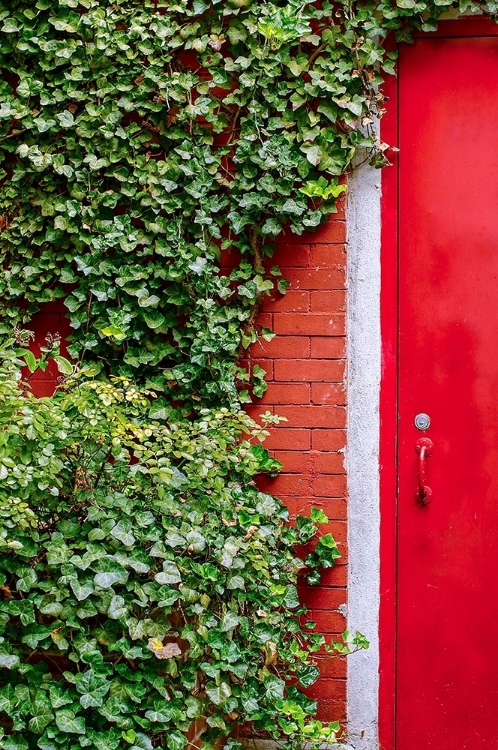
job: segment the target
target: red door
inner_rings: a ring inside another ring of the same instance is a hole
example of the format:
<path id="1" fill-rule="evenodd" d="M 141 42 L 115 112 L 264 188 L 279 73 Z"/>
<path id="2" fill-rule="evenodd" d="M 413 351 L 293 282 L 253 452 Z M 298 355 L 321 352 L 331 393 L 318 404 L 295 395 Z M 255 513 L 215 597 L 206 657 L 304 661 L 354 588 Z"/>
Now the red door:
<path id="1" fill-rule="evenodd" d="M 399 255 L 398 550 L 396 721 L 396 750 L 493 750 L 498 747 L 498 36 L 455 38 L 425 38 L 401 49 L 399 81 Z M 432 491 L 431 502 L 423 506 L 417 488 L 421 457 L 415 446 L 422 437 L 433 442 L 432 454 L 426 458 L 426 484 Z M 419 431 L 413 422 L 420 413 L 430 416 L 430 428 Z"/>

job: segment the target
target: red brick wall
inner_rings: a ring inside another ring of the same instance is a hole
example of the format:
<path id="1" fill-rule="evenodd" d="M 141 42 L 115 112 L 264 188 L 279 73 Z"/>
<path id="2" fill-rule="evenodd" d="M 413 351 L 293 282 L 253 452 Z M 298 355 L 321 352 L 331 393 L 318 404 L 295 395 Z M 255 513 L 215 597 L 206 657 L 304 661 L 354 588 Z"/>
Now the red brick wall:
<path id="1" fill-rule="evenodd" d="M 265 446 L 285 465 L 278 478 L 261 480 L 261 487 L 283 499 L 292 513 L 305 512 L 313 505 L 322 508 L 330 520 L 320 533 L 332 532 L 337 542 L 342 556 L 335 568 L 322 574 L 322 585 L 301 591 L 303 600 L 311 610 L 309 618 L 316 621 L 318 631 L 331 641 L 346 628 L 344 613 L 347 577 L 346 480 L 344 464 L 344 450 L 346 442 L 346 349 L 345 326 L 346 284 L 346 224 L 343 204 L 340 211 L 315 233 L 302 237 L 285 236 L 279 243 L 274 258 L 291 284 L 285 296 L 276 295 L 265 302 L 258 321 L 278 334 L 271 342 L 260 341 L 252 348 L 250 362 L 259 364 L 267 373 L 268 390 L 258 403 L 248 408 L 255 418 L 266 409 L 289 420 L 273 428 Z M 344 659 L 325 656 L 320 659 L 322 677 L 308 693 L 319 702 L 319 718 L 326 721 L 346 719 L 346 668 Z"/>

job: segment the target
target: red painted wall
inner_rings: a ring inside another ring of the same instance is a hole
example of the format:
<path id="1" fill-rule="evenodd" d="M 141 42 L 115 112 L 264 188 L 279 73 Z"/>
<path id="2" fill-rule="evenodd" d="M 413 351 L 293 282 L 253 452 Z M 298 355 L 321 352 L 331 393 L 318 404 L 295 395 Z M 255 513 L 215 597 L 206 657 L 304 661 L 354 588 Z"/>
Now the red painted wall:
<path id="1" fill-rule="evenodd" d="M 69 323 L 65 316 L 65 308 L 62 300 L 44 305 L 43 310 L 34 316 L 32 320 L 25 327 L 34 332 L 34 340 L 30 347 L 37 357 L 40 353 L 40 346 L 44 345 L 47 334 L 59 334 L 61 338 L 61 354 L 67 354 L 65 344 L 70 332 Z M 51 362 L 45 372 L 38 370 L 31 376 L 30 383 L 36 396 L 40 397 L 52 395 L 59 373 L 55 363 Z"/>
<path id="2" fill-rule="evenodd" d="M 299 237 L 285 236 L 278 244 L 274 259 L 291 285 L 285 296 L 277 295 L 265 301 L 258 322 L 274 331 L 278 335 L 270 342 L 260 341 L 251 348 L 250 362 L 259 364 L 267 373 L 268 390 L 259 402 L 247 410 L 256 418 L 266 409 L 289 420 L 273 428 L 265 445 L 285 466 L 278 478 L 261 480 L 260 486 L 284 500 L 293 515 L 315 506 L 322 508 L 331 521 L 320 532 L 334 534 L 342 556 L 335 568 L 323 574 L 321 586 L 302 590 L 302 599 L 310 609 L 310 618 L 317 622 L 317 631 L 324 634 L 329 642 L 346 629 L 343 605 L 347 602 L 347 576 L 346 479 L 344 463 L 344 450 L 346 443 L 346 233 L 344 205 L 343 200 L 337 213 L 315 233 Z M 322 677 L 309 691 L 310 696 L 319 701 L 319 718 L 325 721 L 346 719 L 346 660 L 324 655 L 320 660 Z"/>

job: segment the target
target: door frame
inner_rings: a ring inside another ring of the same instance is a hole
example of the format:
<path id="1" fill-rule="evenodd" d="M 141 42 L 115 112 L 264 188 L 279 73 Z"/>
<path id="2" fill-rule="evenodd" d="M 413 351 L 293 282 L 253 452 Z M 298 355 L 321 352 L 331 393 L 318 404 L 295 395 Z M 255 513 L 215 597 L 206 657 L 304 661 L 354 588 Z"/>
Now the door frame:
<path id="1" fill-rule="evenodd" d="M 396 750 L 396 651 L 397 617 L 397 418 L 399 298 L 398 277 L 399 158 L 397 152 L 388 152 L 393 166 L 382 169 L 381 181 L 381 285 L 380 299 L 381 353 L 380 422 L 379 464 L 380 468 L 380 565 L 379 668 L 378 725 L 380 750 Z M 468 16 L 440 22 L 438 30 L 430 33 L 415 33 L 416 38 L 450 37 L 485 37 L 498 36 L 498 23 L 481 16 Z M 380 122 L 381 139 L 396 148 L 399 143 L 398 120 L 399 116 L 398 99 L 399 81 L 397 68 L 396 77 L 389 76 L 383 88 L 387 98 L 386 113 Z M 391 49 L 395 49 L 394 41 L 389 43 Z"/>

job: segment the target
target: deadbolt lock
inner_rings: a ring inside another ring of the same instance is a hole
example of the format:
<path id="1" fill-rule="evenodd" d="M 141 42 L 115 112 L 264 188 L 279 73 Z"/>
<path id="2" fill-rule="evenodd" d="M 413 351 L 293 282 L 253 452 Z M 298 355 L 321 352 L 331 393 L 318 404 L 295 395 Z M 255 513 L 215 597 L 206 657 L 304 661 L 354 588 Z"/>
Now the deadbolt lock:
<path id="1" fill-rule="evenodd" d="M 416 415 L 414 422 L 415 426 L 419 430 L 424 431 L 429 428 L 431 423 L 430 418 L 427 414 L 421 413 Z"/>

